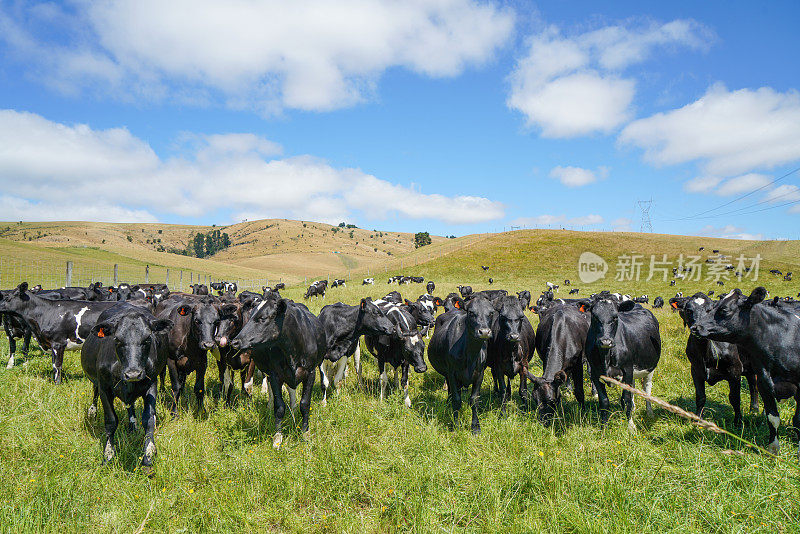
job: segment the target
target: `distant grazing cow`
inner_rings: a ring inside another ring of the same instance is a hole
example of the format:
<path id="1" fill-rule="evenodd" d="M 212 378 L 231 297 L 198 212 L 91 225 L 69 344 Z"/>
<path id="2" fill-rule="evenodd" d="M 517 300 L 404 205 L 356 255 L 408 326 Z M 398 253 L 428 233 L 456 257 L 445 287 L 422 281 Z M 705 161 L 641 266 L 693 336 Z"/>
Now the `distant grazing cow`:
<path id="1" fill-rule="evenodd" d="M 488 282 L 490 285 L 493 284 L 493 278 L 490 277 L 488 280 Z"/>
<path id="2" fill-rule="evenodd" d="M 327 286 L 327 281 L 318 281 L 311 284 L 308 288 L 304 296 L 304 300 L 313 299 L 313 297 L 324 297 Z"/>
<path id="3" fill-rule="evenodd" d="M 549 422 L 554 414 L 560 401 L 560 388 L 571 375 L 573 383 L 575 398 L 583 409 L 585 401 L 583 383 L 583 370 L 584 348 L 590 323 L 588 314 L 582 312 L 573 304 L 564 304 L 556 303 L 539 313 L 539 321 L 535 336 L 535 346 L 543 365 L 543 377 L 532 377 L 534 389 L 533 396 L 536 403 L 540 419 L 544 422 Z"/>
<path id="4" fill-rule="evenodd" d="M 279 282 L 272 287 L 273 291 L 279 291 L 285 289 L 285 283 Z"/>
<path id="5" fill-rule="evenodd" d="M 118 425 L 118 418 L 114 405 L 114 399 L 118 398 L 129 407 L 129 422 L 132 426 L 135 421 L 133 407 L 138 398 L 143 398 L 142 423 L 145 432 L 143 453 L 141 459 L 142 464 L 146 469 L 150 467 L 156 454 L 154 438 L 156 415 L 157 378 L 166 366 L 168 358 L 167 335 L 172 325 L 171 321 L 157 319 L 148 310 L 124 302 L 115 304 L 100 314 L 81 350 L 81 362 L 85 375 L 93 383 L 95 403 L 98 395 L 103 405 L 105 424 L 104 463 L 115 458 L 114 435 Z"/>
<path id="6" fill-rule="evenodd" d="M 116 302 L 101 302 L 45 299 L 28 291 L 28 282 L 22 282 L 16 289 L 1 293 L 0 313 L 9 313 L 19 316 L 30 326 L 34 335 L 42 350 L 50 352 L 52 357 L 53 377 L 56 384 L 61 383 L 64 352 L 78 350 L 87 338 L 101 313 L 117 304 Z"/>
<path id="7" fill-rule="evenodd" d="M 658 322 L 651 312 L 630 300 L 619 301 L 606 293 L 602 293 L 581 307 L 591 312 L 591 323 L 587 337 L 586 350 L 591 372 L 592 381 L 598 394 L 602 422 L 607 421 L 609 404 L 605 384 L 599 377 L 603 375 L 619 378 L 626 384 L 633 386 L 635 378 L 641 378 L 644 390 L 648 395 L 651 391 L 653 373 L 659 361 L 661 352 L 661 341 Z M 623 390 L 622 401 L 626 410 L 629 431 L 635 430 L 633 419 L 634 401 L 631 393 Z M 652 408 L 648 400 L 647 405 L 648 414 L 652 414 Z"/>
<path id="8" fill-rule="evenodd" d="M 574 289 L 570 289 L 569 292 L 570 295 L 574 294 L 578 294 L 579 292 L 579 288 L 572 288 Z"/>
<path id="9" fill-rule="evenodd" d="M 565 279 L 563 285 L 568 286 L 569 286 L 571 282 L 570 281 L 569 279 Z"/>
<path id="10" fill-rule="evenodd" d="M 550 282 L 546 282 L 546 285 L 549 291 L 558 292 L 558 290 L 559 286 Z"/>
<path id="11" fill-rule="evenodd" d="M 649 302 L 649 298 L 646 294 L 639 297 L 635 297 L 633 300 L 637 303 L 641 304 Z"/>
<path id="12" fill-rule="evenodd" d="M 458 414 L 461 407 L 461 389 L 468 385 L 472 385 L 469 400 L 472 410 L 472 433 L 480 433 L 480 427 L 477 411 L 478 398 L 487 360 L 488 341 L 492 334 L 492 326 L 495 321 L 497 311 L 489 300 L 482 297 L 469 300 L 462 310 L 457 309 L 441 315 L 437 320 L 437 327 L 431 339 L 428 351 L 428 357 L 435 370 L 445 378 L 448 389 L 448 395 L 452 405 L 455 427 L 458 423 Z"/>
<path id="13" fill-rule="evenodd" d="M 490 266 L 485 266 L 483 265 L 481 266 L 482 270 L 487 271 L 488 271 L 489 267 Z"/>
<path id="14" fill-rule="evenodd" d="M 699 251 L 703 251 L 705 248 L 706 247 L 701 247 L 703 246 L 699 247 Z"/>
<path id="15" fill-rule="evenodd" d="M 410 278 L 412 283 L 423 283 L 424 281 L 424 277 L 415 276 L 411 276 Z"/>
<path id="16" fill-rule="evenodd" d="M 783 303 L 776 300 L 769 303 L 763 302 L 767 295 L 766 288 L 756 287 L 748 297 L 738 289 L 733 290 L 711 306 L 707 313 L 697 319 L 690 330 L 692 334 L 715 341 L 735 343 L 748 354 L 757 378 L 757 384 L 766 412 L 769 430 L 769 451 L 778 454 L 779 446 L 777 432 L 780 422 L 777 401 L 789 397 L 795 397 L 796 407 L 792 422 L 794 429 L 800 428 L 800 306 L 795 303 Z"/>
<path id="17" fill-rule="evenodd" d="M 718 286 L 724 286 L 724 282 L 721 280 L 720 280 L 716 282 Z"/>
<path id="18" fill-rule="evenodd" d="M 435 289 L 435 283 L 432 281 L 428 281 L 428 283 L 426 285 L 426 291 L 428 294 L 432 295 Z"/>
<path id="19" fill-rule="evenodd" d="M 225 283 L 223 282 L 212 282 L 210 285 L 210 289 L 214 291 L 217 291 L 220 296 L 223 294 L 225 287 Z"/>
<path id="20" fill-rule="evenodd" d="M 492 327 L 492 334 L 487 347 L 487 364 L 491 369 L 496 391 L 499 395 L 501 400 L 501 413 L 506 413 L 506 404 L 511 397 L 511 382 L 515 375 L 520 375 L 520 396 L 527 401 L 526 375 L 530 356 L 534 350 L 535 340 L 535 334 L 532 326 L 524 313 L 524 308 L 521 304 L 519 298 L 514 296 L 502 296 L 495 301 L 494 307 L 497 311 L 495 321 Z"/>
<path id="21" fill-rule="evenodd" d="M 705 383 L 712 386 L 725 379 L 729 385 L 729 399 L 734 412 L 734 426 L 738 427 L 742 426 L 741 397 L 740 392 L 742 375 L 747 378 L 750 391 L 750 411 L 756 414 L 758 410 L 756 376 L 750 365 L 750 358 L 746 351 L 734 344 L 718 341 L 713 341 L 689 334 L 686 347 L 686 354 L 691 366 L 691 372 L 696 394 L 696 414 L 702 417 L 706 400 Z M 695 322 L 708 314 L 714 304 L 711 299 L 702 293 L 697 293 L 690 297 L 679 299 L 676 304 L 685 325 L 691 329 Z"/>
<path id="22" fill-rule="evenodd" d="M 272 291 L 257 306 L 250 319 L 230 344 L 237 350 L 253 348 L 253 357 L 258 368 L 267 375 L 274 399 L 275 433 L 272 447 L 279 448 L 283 440 L 282 423 L 286 408 L 282 395 L 283 383 L 294 389 L 303 384 L 302 396 L 299 404 L 302 417 L 301 430 L 307 433 L 312 390 L 317 371 L 324 358 L 327 345 L 325 330 L 320 320 L 310 312 L 306 306 L 281 297 Z"/>
<path id="23" fill-rule="evenodd" d="M 191 284 L 193 285 L 188 286 L 192 288 L 192 294 L 197 295 L 208 295 L 209 291 L 207 286 L 203 284 Z"/>
<path id="24" fill-rule="evenodd" d="M 362 285 L 373 285 L 374 283 L 374 278 L 370 277 L 371 278 L 366 278 L 362 280 Z"/>
<path id="25" fill-rule="evenodd" d="M 787 273 L 783 278 L 784 281 L 791 281 L 792 279 L 792 272 L 787 272 Z"/>
<path id="26" fill-rule="evenodd" d="M 713 248 L 712 253 L 716 254 L 719 253 L 719 249 L 714 249 Z"/>
<path id="27" fill-rule="evenodd" d="M 338 287 L 345 287 L 346 283 L 346 281 L 342 279 L 334 279 L 331 284 L 331 288 Z"/>
<path id="28" fill-rule="evenodd" d="M 661 296 L 657 296 L 654 300 L 652 306 L 652 308 L 663 308 L 664 302 L 663 298 Z"/>
<path id="29" fill-rule="evenodd" d="M 669 285 L 671 286 L 675 286 L 676 284 L 676 280 L 672 279 L 674 280 L 671 280 Z"/>
<path id="30" fill-rule="evenodd" d="M 463 298 L 465 299 L 474 292 L 471 286 L 461 286 L 460 284 L 457 288 Z"/>

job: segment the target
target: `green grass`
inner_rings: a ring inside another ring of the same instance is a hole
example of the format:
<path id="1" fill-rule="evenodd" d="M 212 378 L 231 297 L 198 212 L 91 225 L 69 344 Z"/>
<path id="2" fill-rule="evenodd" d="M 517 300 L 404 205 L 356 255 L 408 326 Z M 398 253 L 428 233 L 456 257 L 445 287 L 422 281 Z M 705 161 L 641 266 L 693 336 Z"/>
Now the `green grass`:
<path id="1" fill-rule="evenodd" d="M 441 376 L 432 371 L 411 377 L 412 409 L 406 409 L 396 389 L 383 404 L 377 400 L 377 371 L 373 358 L 365 356 L 365 387 L 359 389 L 351 376 L 340 394 L 321 407 L 316 385 L 307 439 L 289 415 L 284 422 L 287 437 L 281 450 L 272 450 L 273 417 L 261 392 L 229 409 L 215 403 L 220 387 L 212 360 L 207 378 L 206 416 L 195 416 L 189 405 L 176 420 L 159 404 L 156 442 L 159 451 L 152 479 L 137 469 L 143 438 L 141 429 L 130 435 L 122 426 L 117 430 L 118 457 L 111 465 L 101 466 L 102 409 L 96 420 L 87 418 L 91 387 L 82 374 L 77 353 L 65 357 L 66 382 L 57 387 L 49 382 L 50 359 L 36 350 L 28 366 L 0 372 L 0 531 L 134 531 L 147 519 L 145 531 L 391 532 L 395 531 L 548 532 L 800 532 L 800 478 L 796 446 L 787 429 L 795 403 L 781 402 L 781 462 L 749 450 L 730 438 L 704 432 L 660 409 L 648 419 L 642 402 L 637 400 L 637 434 L 629 434 L 619 406 L 619 390 L 609 388 L 615 412 L 606 428 L 599 423 L 594 400 L 583 414 L 570 394 L 566 394 L 559 419 L 546 428 L 520 406 L 516 391 L 507 417 L 501 417 L 488 371 L 480 399 L 481 436 L 471 435 L 467 416 L 454 432 Z M 585 247 L 613 254 L 626 243 L 588 242 L 579 235 L 531 239 L 514 233 L 494 242 L 484 240 L 458 254 L 446 255 L 404 271 L 436 280 L 438 294 L 446 294 L 458 284 L 494 276 L 495 286 L 538 293 L 545 280 L 577 279 L 573 260 Z M 694 393 L 684 352 L 686 334 L 676 313 L 657 310 L 664 346 L 652 393 L 689 410 L 694 409 Z M 662 282 L 612 283 L 585 286 L 587 292 L 604 287 L 668 297 L 677 290 L 709 289 L 703 282 L 672 288 Z M 725 383 L 708 389 L 707 416 L 734 432 Z M 363 295 L 382 296 L 390 287 L 378 275 L 375 286 L 329 289 L 327 302 L 354 302 Z M 764 446 L 768 433 L 762 416 L 747 414 L 741 436 Z M 665 248 L 665 239 L 634 243 L 644 252 Z M 303 288 L 290 286 L 284 295 L 300 301 Z M 400 290 L 414 297 L 425 290 L 419 285 Z M 796 288 L 764 278 L 768 287 Z M 309 306 L 316 314 L 324 302 L 314 300 Z M 750 399 L 743 385 L 743 408 Z M 480 264 L 493 265 L 485 276 Z M 124 407 L 117 401 L 117 412 L 124 417 Z M 189 386 L 188 404 L 195 403 Z"/>

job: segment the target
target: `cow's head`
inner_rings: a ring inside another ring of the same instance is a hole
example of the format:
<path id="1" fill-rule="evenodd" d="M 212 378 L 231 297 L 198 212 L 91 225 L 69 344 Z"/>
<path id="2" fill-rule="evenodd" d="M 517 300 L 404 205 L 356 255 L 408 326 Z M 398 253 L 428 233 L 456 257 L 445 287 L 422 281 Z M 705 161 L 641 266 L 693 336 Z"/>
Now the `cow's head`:
<path id="1" fill-rule="evenodd" d="M 213 298 L 208 297 L 194 302 L 185 302 L 179 305 L 176 312 L 181 316 L 191 316 L 192 324 L 192 331 L 197 339 L 199 347 L 203 350 L 210 350 L 214 348 L 215 344 L 215 335 L 220 322 L 220 313 Z"/>
<path id="2" fill-rule="evenodd" d="M 518 297 L 510 296 L 505 296 L 495 301 L 498 310 L 499 338 L 511 343 L 518 343 L 521 339 L 523 323 L 525 321 L 524 310 Z"/>
<path id="3" fill-rule="evenodd" d="M 288 300 L 282 298 L 276 292 L 269 292 L 264 297 L 255 307 L 248 321 L 230 344 L 235 349 L 246 349 L 258 345 L 273 342 L 279 337 L 283 327 L 283 323 L 288 306 Z"/>
<path id="4" fill-rule="evenodd" d="M 128 382 L 137 382 L 146 378 L 147 364 L 148 359 L 156 348 L 154 345 L 156 336 L 167 333 L 172 327 L 173 323 L 167 319 L 150 319 L 140 313 L 131 312 L 99 322 L 92 329 L 91 334 L 101 339 L 112 338 L 116 357 L 121 367 L 121 379 Z M 148 377 L 154 380 L 155 376 Z"/>
<path id="5" fill-rule="evenodd" d="M 431 310 L 418 301 L 413 302 L 406 298 L 404 304 L 408 307 L 409 311 L 415 319 L 417 323 L 422 326 L 430 326 L 434 324 L 435 318 Z"/>
<path id="6" fill-rule="evenodd" d="M 394 331 L 394 325 L 390 319 L 368 298 L 363 298 L 359 304 L 359 319 L 364 330 L 376 335 L 391 335 Z"/>
<path id="7" fill-rule="evenodd" d="M 743 337 L 750 323 L 750 316 L 752 308 L 763 301 L 767 295 L 765 287 L 756 287 L 749 296 L 744 295 L 738 288 L 733 290 L 711 306 L 707 313 L 700 317 L 695 318 L 694 323 L 690 329 L 692 334 L 717 341 L 736 343 Z"/>
<path id="8" fill-rule="evenodd" d="M 494 323 L 497 315 L 497 311 L 491 301 L 481 296 L 469 300 L 464 306 L 467 316 L 467 330 L 475 337 L 479 339 L 486 340 L 490 338 L 492 333 L 492 326 Z"/>
<path id="9" fill-rule="evenodd" d="M 427 369 L 427 365 L 424 358 L 425 346 L 421 336 L 417 330 L 417 326 L 413 317 L 409 313 L 405 313 L 405 319 L 409 326 L 407 331 L 402 328 L 398 322 L 395 327 L 395 335 L 400 339 L 403 344 L 402 352 L 404 357 L 417 373 L 424 373 Z"/>
<path id="10" fill-rule="evenodd" d="M 242 305 L 240 302 L 223 304 L 219 309 L 220 321 L 216 331 L 215 341 L 219 347 L 223 348 L 227 346 L 229 341 L 238 333 L 242 325 Z"/>
<path id="11" fill-rule="evenodd" d="M 531 296 L 530 292 L 526 290 L 522 290 L 524 291 L 517 292 L 517 296 L 524 310 L 530 306 Z"/>
<path id="12" fill-rule="evenodd" d="M 589 310 L 591 318 L 589 339 L 593 339 L 597 348 L 604 352 L 610 351 L 615 345 L 619 322 L 619 314 L 633 310 L 638 305 L 631 300 L 620 300 L 612 295 L 602 294 L 596 298 L 589 301 L 581 301 L 578 305 L 582 311 Z M 616 363 L 606 358 L 609 365 L 607 372 L 611 376 L 616 376 L 621 373 L 616 367 Z"/>
<path id="13" fill-rule="evenodd" d="M 31 295 L 28 291 L 28 282 L 22 282 L 14 290 L 0 292 L 0 310 L 7 311 L 13 311 L 24 305 L 29 301 L 30 301 Z"/>
<path id="14" fill-rule="evenodd" d="M 540 421 L 547 423 L 551 422 L 559 403 L 561 399 L 560 387 L 567 381 L 567 375 L 562 369 L 555 373 L 554 378 L 549 380 L 541 377 L 529 376 L 533 384 L 533 398 L 537 406 L 537 411 Z"/>

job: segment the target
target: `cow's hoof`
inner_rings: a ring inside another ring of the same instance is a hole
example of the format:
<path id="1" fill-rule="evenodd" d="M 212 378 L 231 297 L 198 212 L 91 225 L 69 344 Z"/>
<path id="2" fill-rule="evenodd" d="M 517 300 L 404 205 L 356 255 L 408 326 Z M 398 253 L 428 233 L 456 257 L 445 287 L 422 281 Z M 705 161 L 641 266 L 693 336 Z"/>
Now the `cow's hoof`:
<path id="1" fill-rule="evenodd" d="M 473 435 L 479 435 L 481 432 L 481 430 L 479 426 L 476 426 L 471 428 L 471 431 Z"/>
<path id="2" fill-rule="evenodd" d="M 6 369 L 11 369 L 13 368 L 15 363 L 15 359 L 13 355 L 12 354 L 9 358 Z"/>
<path id="3" fill-rule="evenodd" d="M 628 420 L 628 424 L 627 429 L 628 427 L 628 432 L 632 434 L 635 434 L 637 430 L 633 420 L 631 419 L 632 420 Z"/>
<path id="4" fill-rule="evenodd" d="M 322 399 L 320 402 L 320 405 L 323 407 L 327 406 L 327 401 L 326 399 Z"/>
<path id="5" fill-rule="evenodd" d="M 405 397 L 405 401 L 404 402 L 406 407 L 411 408 L 412 404 L 409 397 Z"/>
<path id="6" fill-rule="evenodd" d="M 89 418 L 93 418 L 95 417 L 97 413 L 97 409 L 96 405 L 92 404 L 87 410 L 87 414 Z"/>
<path id="7" fill-rule="evenodd" d="M 115 451 L 110 441 L 106 443 L 104 451 L 104 459 L 103 464 L 107 463 L 113 460 L 115 456 Z"/>
<path id="8" fill-rule="evenodd" d="M 281 447 L 283 440 L 283 436 L 281 432 L 277 432 L 274 436 L 273 443 L 273 448 L 278 449 Z"/>
<path id="9" fill-rule="evenodd" d="M 768 446 L 767 450 L 772 454 L 776 456 L 779 454 L 780 446 L 777 436 Z"/>

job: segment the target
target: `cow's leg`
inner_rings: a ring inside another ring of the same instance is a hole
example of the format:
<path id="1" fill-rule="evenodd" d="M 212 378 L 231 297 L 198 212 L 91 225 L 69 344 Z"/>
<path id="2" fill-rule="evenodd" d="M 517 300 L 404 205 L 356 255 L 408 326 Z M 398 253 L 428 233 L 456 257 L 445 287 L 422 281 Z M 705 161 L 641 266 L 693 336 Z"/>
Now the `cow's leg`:
<path id="1" fill-rule="evenodd" d="M 97 403 L 99 395 L 98 385 L 93 383 L 92 403 L 88 409 L 87 414 L 90 418 L 95 418 L 97 411 Z"/>
<path id="2" fill-rule="evenodd" d="M 601 374 L 596 365 L 590 365 L 590 374 L 591 380 L 597 395 L 599 405 L 601 422 L 604 424 L 608 422 L 610 403 L 605 385 L 600 378 Z"/>
<path id="3" fill-rule="evenodd" d="M 23 337 L 23 345 L 21 349 L 23 356 L 27 357 L 29 350 L 30 343 L 32 332 L 30 328 L 26 328 Z"/>
<path id="4" fill-rule="evenodd" d="M 732 376 L 728 377 L 729 391 L 729 400 L 734 412 L 734 419 L 733 421 L 734 427 L 741 427 L 743 422 L 742 420 L 741 399 L 741 375 L 736 374 Z"/>
<path id="5" fill-rule="evenodd" d="M 8 341 L 9 347 L 9 358 L 7 364 L 7 369 L 12 369 L 15 364 L 16 341 L 9 327 L 8 323 L 9 319 L 4 315 L 3 319 L 3 324 Z"/>
<path id="6" fill-rule="evenodd" d="M 780 446 L 777 433 L 780 423 L 780 418 L 778 410 L 777 402 L 774 391 L 774 385 L 770 375 L 764 368 L 758 370 L 757 386 L 762 398 L 769 429 L 769 438 L 768 450 L 773 454 L 778 455 Z"/>
<path id="7" fill-rule="evenodd" d="M 702 417 L 706 401 L 706 368 L 704 362 L 691 362 L 691 374 L 695 392 L 696 404 L 695 413 L 698 417 Z"/>
<path id="8" fill-rule="evenodd" d="M 278 449 L 281 445 L 283 440 L 282 427 L 282 423 L 286 410 L 286 405 L 282 396 L 282 384 L 278 379 L 274 373 L 269 375 L 270 390 L 272 394 L 274 403 L 275 429 L 275 433 L 273 441 L 273 447 Z"/>
<path id="9" fill-rule="evenodd" d="M 625 408 L 628 421 L 628 430 L 631 432 L 635 432 L 636 428 L 633 419 L 633 414 L 635 410 L 635 402 L 632 393 L 624 389 L 621 397 L 621 401 Z M 634 378 L 632 370 L 623 370 L 623 382 L 628 385 L 634 387 Z"/>
<path id="10" fill-rule="evenodd" d="M 645 393 L 649 396 L 651 395 L 653 378 L 654 370 L 645 375 L 642 379 L 642 383 L 643 387 Z M 646 410 L 648 417 L 653 417 L 654 413 L 651 402 L 648 398 L 646 401 Z"/>
<path id="11" fill-rule="evenodd" d="M 360 338 L 359 341 L 356 345 L 354 356 L 354 365 L 356 372 L 358 380 L 358 385 L 359 387 L 363 386 L 362 372 L 361 357 L 361 353 Z"/>
<path id="12" fill-rule="evenodd" d="M 262 394 L 271 394 L 271 389 L 268 377 L 267 378 L 266 374 L 262 380 Z M 270 403 L 271 405 L 271 401 L 270 399 Z"/>
<path id="13" fill-rule="evenodd" d="M 409 408 L 412 406 L 409 395 L 409 375 L 409 365 L 406 361 L 402 365 L 402 375 L 401 380 L 404 393 L 404 404 Z"/>
<path id="14" fill-rule="evenodd" d="M 319 369 L 321 385 L 322 397 L 320 404 L 325 407 L 327 403 L 327 390 L 329 386 L 329 381 L 325 371 L 325 367 L 327 366 L 327 359 L 320 364 Z"/>
<path id="15" fill-rule="evenodd" d="M 186 376 L 182 371 L 177 369 L 177 366 L 168 361 L 170 379 L 170 383 L 172 395 L 172 401 L 171 413 L 173 417 L 178 417 L 178 409 L 181 395 Z"/>
<path id="16" fill-rule="evenodd" d="M 447 381 L 448 391 L 451 401 L 453 412 L 454 430 L 458 428 L 458 420 L 459 412 L 462 406 L 461 391 L 460 387 L 457 386 L 455 380 L 448 379 Z"/>
<path id="17" fill-rule="evenodd" d="M 386 370 L 385 363 L 383 360 L 379 360 L 378 365 L 380 377 L 380 389 L 379 400 L 383 401 L 385 397 L 385 392 L 388 381 L 388 376 Z"/>
<path id="18" fill-rule="evenodd" d="M 750 373 L 745 375 L 747 381 L 750 394 L 750 413 L 757 414 L 759 411 L 758 399 L 757 380 L 755 373 Z"/>
<path id="19" fill-rule="evenodd" d="M 230 398 L 233 388 L 233 383 L 230 371 L 225 359 L 222 357 L 216 360 L 218 368 L 218 374 L 221 387 L 221 398 L 226 404 L 230 405 Z"/>
<path id="20" fill-rule="evenodd" d="M 498 376 L 495 376 L 495 371 L 492 369 L 492 373 L 494 384 L 496 394 L 499 396 L 501 411 L 501 415 L 506 415 L 506 383 L 505 376 L 502 375 L 498 369 Z"/>
<path id="21" fill-rule="evenodd" d="M 160 392 L 163 396 L 166 392 L 166 375 L 168 370 L 166 366 L 162 371 L 159 376 L 160 382 Z"/>
<path id="22" fill-rule="evenodd" d="M 792 423 L 794 430 L 795 437 L 798 441 L 798 458 L 800 461 L 800 388 L 796 387 L 794 396 L 796 401 L 796 407 L 794 415 L 792 419 Z"/>
<path id="23" fill-rule="evenodd" d="M 473 380 L 471 392 L 469 400 L 472 411 L 472 417 L 471 430 L 474 435 L 480 433 L 480 426 L 478 418 L 478 401 L 484 372 L 480 371 L 476 374 L 479 375 Z"/>
<path id="24" fill-rule="evenodd" d="M 142 458 L 142 465 L 146 468 L 151 467 L 154 458 L 156 454 L 156 448 L 154 440 L 154 434 L 156 422 L 156 401 L 157 387 L 155 381 L 148 389 L 147 393 L 143 397 L 144 404 L 142 412 L 142 425 L 145 431 L 144 446 Z"/>
<path id="25" fill-rule="evenodd" d="M 206 354 L 204 352 L 199 359 L 196 371 L 196 381 L 194 386 L 194 390 L 197 402 L 197 409 L 199 413 L 205 411 L 204 403 L 205 385 L 205 375 L 207 368 L 208 359 Z"/>
<path id="26" fill-rule="evenodd" d="M 520 397 L 526 405 L 530 403 L 530 397 L 528 393 L 527 382 L 527 377 L 525 373 L 527 369 L 525 365 L 522 365 L 520 369 L 519 375 L 520 379 L 520 386 L 519 391 Z"/>
<path id="27" fill-rule="evenodd" d="M 394 370 L 394 385 L 395 389 L 399 389 L 400 387 L 399 372 L 400 371 L 399 367 L 395 367 Z"/>
<path id="28" fill-rule="evenodd" d="M 348 357 L 341 357 L 333 366 L 334 373 L 333 380 L 333 385 L 336 390 L 336 394 L 338 395 L 340 391 L 340 385 L 347 375 L 348 361 Z"/>
<path id="29" fill-rule="evenodd" d="M 126 406 L 127 416 L 128 414 L 128 418 L 127 431 L 133 433 L 136 429 L 135 404 L 135 399 L 133 399 L 130 404 Z"/>
<path id="30" fill-rule="evenodd" d="M 62 380 L 62 372 L 64 349 L 66 348 L 62 345 L 58 344 L 57 345 L 53 345 L 51 350 L 52 354 L 52 364 L 54 375 L 54 384 L 60 384 Z"/>
<path id="31" fill-rule="evenodd" d="M 297 399 L 296 401 L 297 396 L 296 392 L 297 390 L 296 388 L 292 388 L 287 385 L 286 388 L 288 392 L 289 400 L 290 400 L 289 405 L 291 411 L 294 411 L 297 405 Z"/>
<path id="32" fill-rule="evenodd" d="M 580 363 L 573 366 L 571 373 L 573 384 L 573 391 L 575 398 L 580 406 L 581 410 L 585 409 L 585 395 L 583 381 L 583 367 Z"/>
<path id="33" fill-rule="evenodd" d="M 251 361 L 246 368 L 247 369 L 241 371 L 242 385 L 242 390 L 247 396 L 251 396 L 253 391 L 254 380 L 255 370 L 255 361 Z"/>
<path id="34" fill-rule="evenodd" d="M 301 425 L 301 430 L 303 433 L 307 433 L 309 429 L 309 419 L 311 399 L 313 387 L 315 380 L 316 374 L 312 369 L 307 375 L 303 382 L 303 388 L 299 406 L 302 418 Z"/>
<path id="35" fill-rule="evenodd" d="M 104 447 L 104 458 L 103 463 L 107 463 L 113 459 L 116 453 L 114 445 L 114 437 L 118 424 L 118 418 L 113 403 L 113 392 L 109 389 L 105 388 L 101 388 L 99 392 L 104 411 L 105 428 L 106 436 Z"/>

